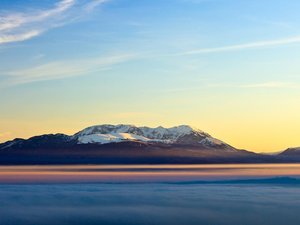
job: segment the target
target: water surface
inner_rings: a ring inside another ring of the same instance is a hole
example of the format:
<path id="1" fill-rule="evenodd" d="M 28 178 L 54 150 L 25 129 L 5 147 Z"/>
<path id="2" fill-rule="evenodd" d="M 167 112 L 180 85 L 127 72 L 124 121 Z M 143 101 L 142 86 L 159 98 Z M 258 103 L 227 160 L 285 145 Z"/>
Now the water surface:
<path id="1" fill-rule="evenodd" d="M 299 170 L 300 166 L 296 164 L 266 165 L 173 165 L 101 166 L 24 166 L 0 167 L 0 225 L 121 225 L 163 225 L 167 224 L 178 225 L 230 225 L 234 224 L 251 225 L 287 225 L 300 224 L 300 189 Z"/>

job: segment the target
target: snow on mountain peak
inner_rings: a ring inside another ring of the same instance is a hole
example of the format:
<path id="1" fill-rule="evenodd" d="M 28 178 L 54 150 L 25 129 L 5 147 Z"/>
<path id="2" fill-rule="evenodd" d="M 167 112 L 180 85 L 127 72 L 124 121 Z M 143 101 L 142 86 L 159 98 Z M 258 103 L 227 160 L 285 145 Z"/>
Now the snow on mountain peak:
<path id="1" fill-rule="evenodd" d="M 83 144 L 90 143 L 101 143 L 101 144 L 113 142 L 119 142 L 128 140 L 132 141 L 155 142 L 174 143 L 182 137 L 188 135 L 193 134 L 200 137 L 210 137 L 209 135 L 199 130 L 193 128 L 187 125 L 182 125 L 169 128 L 165 128 L 161 126 L 154 128 L 143 126 L 144 127 L 139 127 L 132 125 L 128 125 L 121 124 L 117 125 L 101 125 L 89 127 L 75 134 L 74 137 L 77 138 L 78 142 Z"/>
<path id="2" fill-rule="evenodd" d="M 104 144 L 126 142 L 137 142 L 145 144 L 149 144 L 152 146 L 161 146 L 172 145 L 176 147 L 188 146 L 192 147 L 217 149 L 236 150 L 233 147 L 217 139 L 202 131 L 186 125 L 175 126 L 170 128 L 165 128 L 161 126 L 154 128 L 143 126 L 144 127 L 139 127 L 132 125 L 126 125 L 122 124 L 116 125 L 106 125 L 91 126 L 71 136 L 60 134 L 55 134 L 43 135 L 32 137 L 26 140 L 22 139 L 17 139 L 1 144 L 0 145 L 0 149 L 23 148 L 35 149 L 38 148 L 45 148 L 61 146 L 72 146 L 78 144 L 97 144 L 99 145 Z"/>

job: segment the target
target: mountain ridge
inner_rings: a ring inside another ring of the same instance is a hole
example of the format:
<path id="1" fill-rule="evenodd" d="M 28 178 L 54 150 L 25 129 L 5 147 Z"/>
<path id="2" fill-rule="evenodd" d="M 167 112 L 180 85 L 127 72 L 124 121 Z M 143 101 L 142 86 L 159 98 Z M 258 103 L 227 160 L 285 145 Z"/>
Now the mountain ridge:
<path id="1" fill-rule="evenodd" d="M 62 133 L 35 136 L 27 139 L 21 139 L 19 138 L 0 144 L 0 149 L 12 148 L 16 146 L 22 145 L 22 143 L 27 144 L 36 141 L 43 144 L 43 143 L 53 145 L 53 142 L 59 144 L 59 142 L 63 143 L 78 144 L 104 144 L 135 141 L 150 143 L 178 144 L 187 145 L 193 145 L 201 147 L 214 148 L 221 148 L 234 150 L 235 148 L 224 142 L 198 129 L 185 125 L 176 126 L 168 128 L 165 128 L 161 126 L 154 128 L 144 126 L 140 127 L 132 125 L 126 125 L 122 124 L 116 125 L 105 124 L 105 125 L 90 126 L 72 135 L 60 134 Z"/>
<path id="2" fill-rule="evenodd" d="M 196 128 L 186 125 L 181 125 L 168 128 L 165 128 L 161 126 L 154 128 L 143 126 L 140 127 L 132 125 L 118 124 L 120 125 L 99 125 L 86 128 L 72 136 L 76 138 L 80 144 L 95 143 L 106 143 L 128 141 L 133 141 L 135 140 L 145 142 L 157 142 L 173 144 L 182 144 L 201 145 L 208 147 L 219 147 L 221 146 L 234 149 L 227 144 Z"/>
<path id="3" fill-rule="evenodd" d="M 116 125 L 105 124 L 88 127 L 72 135 L 59 134 L 52 134 L 36 136 L 26 139 L 17 138 L 0 144 L 0 164 L 108 164 L 137 164 L 144 163 L 148 164 L 173 163 L 179 164 L 190 163 L 237 163 L 300 162 L 300 151 L 286 151 L 276 155 L 272 155 L 260 154 L 244 150 L 238 149 L 196 128 L 193 128 L 187 125 L 183 125 L 167 128 L 160 126 L 155 128 L 122 124 Z"/>

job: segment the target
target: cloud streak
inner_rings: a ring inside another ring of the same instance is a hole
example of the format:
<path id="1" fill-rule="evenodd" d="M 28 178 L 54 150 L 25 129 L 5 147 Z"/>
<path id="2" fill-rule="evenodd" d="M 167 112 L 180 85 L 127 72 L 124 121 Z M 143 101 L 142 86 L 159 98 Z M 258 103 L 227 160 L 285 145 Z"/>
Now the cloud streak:
<path id="1" fill-rule="evenodd" d="M 6 79 L 6 86 L 10 86 L 15 85 L 40 81 L 52 80 L 56 80 L 70 77 L 86 75 L 90 73 L 111 69 L 111 66 L 132 60 L 137 57 L 133 54 L 121 54 L 119 55 L 113 55 L 104 57 L 100 57 L 91 59 L 77 60 L 72 60 L 58 61 L 37 65 L 32 67 L 13 71 L 1 72 L 1 74 L 4 74 Z"/>
<path id="2" fill-rule="evenodd" d="M 52 9 L 41 11 L 26 14 L 20 13 L 13 13 L 6 16 L 1 16 L 0 23 L 0 31 L 11 31 L 25 24 L 43 21 L 53 16 L 55 16 L 62 13 L 67 10 L 75 4 L 75 0 L 63 0 L 58 3 L 57 3 L 53 9 Z"/>
<path id="3" fill-rule="evenodd" d="M 238 87 L 245 88 L 296 88 L 300 86 L 296 84 L 291 82 L 279 82 L 273 81 L 271 82 L 259 83 L 253 84 L 241 85 Z"/>
<path id="4" fill-rule="evenodd" d="M 292 44 L 299 44 L 300 42 L 300 36 L 297 36 L 293 37 L 282 39 L 271 40 L 254 42 L 237 45 L 232 45 L 220 47 L 212 48 L 204 48 L 192 50 L 177 54 L 178 55 L 195 55 L 199 54 L 216 53 L 224 52 L 237 51 L 252 49 L 253 49 L 282 46 Z"/>
<path id="5" fill-rule="evenodd" d="M 10 43 L 23 41 L 28 40 L 32 38 L 42 34 L 48 30 L 58 26 L 61 26 L 71 21 L 72 17 L 77 17 L 84 13 L 84 10 L 81 8 L 87 8 L 91 11 L 92 10 L 101 4 L 106 2 L 109 0 L 99 0 L 89 1 L 88 3 L 82 4 L 77 3 L 77 1 L 73 0 L 61 0 L 55 4 L 52 8 L 48 9 L 40 10 L 30 10 L 30 12 L 24 13 L 16 12 L 4 13 L 0 14 L 0 45 Z M 73 14 L 72 14 L 71 10 L 74 10 Z"/>
<path id="6" fill-rule="evenodd" d="M 111 0 L 94 0 L 92 1 L 88 4 L 85 6 L 85 10 L 89 12 L 93 10 L 100 5 L 110 1 Z"/>
<path id="7" fill-rule="evenodd" d="M 32 38 L 41 34 L 43 32 L 39 30 L 32 30 L 27 32 L 18 34 L 2 35 L 0 37 L 0 44 L 10 43 L 11 42 L 15 42 L 24 41 Z"/>
<path id="8" fill-rule="evenodd" d="M 217 84 L 209 85 L 209 87 L 219 87 L 236 88 L 271 88 L 269 89 L 276 88 L 298 88 L 300 87 L 299 84 L 291 82 L 290 82 L 271 81 L 267 82 L 260 83 L 244 84 Z"/>

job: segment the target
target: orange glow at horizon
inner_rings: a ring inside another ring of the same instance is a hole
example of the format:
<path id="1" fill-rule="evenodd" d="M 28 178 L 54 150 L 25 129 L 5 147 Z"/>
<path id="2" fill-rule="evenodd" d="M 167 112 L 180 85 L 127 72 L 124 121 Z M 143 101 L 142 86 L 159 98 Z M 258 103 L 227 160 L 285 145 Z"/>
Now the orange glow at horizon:
<path id="1" fill-rule="evenodd" d="M 227 165 L 134 165 L 130 166 L 124 165 L 78 166 L 0 166 L 0 183 L 28 183 L 32 182 L 45 183 L 66 182 L 64 183 L 81 182 L 140 182 L 163 181 L 177 181 L 224 180 L 242 178 L 246 179 L 250 178 L 288 176 L 300 176 L 300 164 L 231 164 Z"/>

